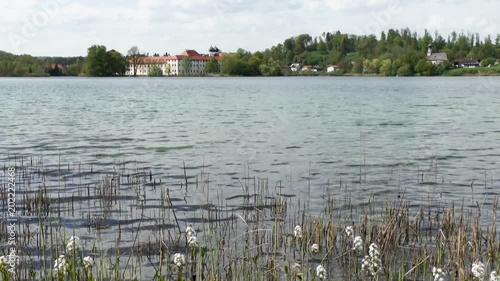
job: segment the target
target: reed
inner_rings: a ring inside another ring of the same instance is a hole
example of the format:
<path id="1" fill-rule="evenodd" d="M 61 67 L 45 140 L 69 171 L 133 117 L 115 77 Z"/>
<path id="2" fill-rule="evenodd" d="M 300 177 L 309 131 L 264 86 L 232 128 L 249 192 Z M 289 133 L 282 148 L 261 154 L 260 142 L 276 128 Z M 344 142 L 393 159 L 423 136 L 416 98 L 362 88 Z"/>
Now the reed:
<path id="1" fill-rule="evenodd" d="M 16 227 L 19 262 L 15 276 L 9 272 L 8 253 L 2 250 L 0 260 L 0 276 L 5 280 L 240 280 L 435 280 L 436 276 L 456 280 L 484 280 L 499 267 L 499 244 L 496 224 L 498 203 L 496 198 L 491 206 L 461 205 L 413 207 L 402 195 L 398 201 L 370 199 L 367 204 L 353 205 L 350 197 L 340 198 L 326 192 L 319 212 L 310 211 L 311 198 L 286 196 L 280 181 L 271 186 L 268 179 L 254 177 L 247 173 L 241 183 L 242 193 L 238 204 L 229 204 L 221 190 L 214 190 L 204 169 L 196 176 L 189 176 L 190 169 L 183 164 L 183 173 L 177 179 L 157 179 L 151 170 L 134 167 L 130 169 L 121 168 L 110 171 L 95 171 L 95 167 L 76 166 L 81 178 L 75 183 L 64 181 L 65 176 L 73 172 L 69 164 L 67 169 L 58 168 L 56 186 L 43 185 L 47 172 L 42 163 L 21 163 L 16 170 L 21 171 L 18 182 L 18 193 L 23 194 L 18 206 L 22 213 L 20 223 Z M 188 205 L 191 194 L 205 197 L 200 205 Z M 6 209 L 5 190 L 5 178 L 2 179 L 2 208 Z M 214 203 L 207 196 L 214 191 L 217 195 Z M 4 245 L 6 234 L 2 233 L 0 240 Z M 5 232 L 6 224 L 0 227 Z"/>

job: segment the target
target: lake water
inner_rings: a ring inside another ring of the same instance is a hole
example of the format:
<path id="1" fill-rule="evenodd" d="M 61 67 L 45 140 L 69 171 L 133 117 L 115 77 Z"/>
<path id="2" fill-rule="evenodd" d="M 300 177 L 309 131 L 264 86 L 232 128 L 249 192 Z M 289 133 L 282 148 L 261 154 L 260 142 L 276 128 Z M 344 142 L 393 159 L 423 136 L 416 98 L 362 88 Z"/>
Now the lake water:
<path id="1" fill-rule="evenodd" d="M 292 77 L 278 78 L 88 78 L 0 79 L 0 163 L 8 166 L 21 161 L 41 177 L 31 177 L 33 191 L 37 184 L 66 195 L 81 194 L 81 188 L 95 184 L 98 179 L 92 172 L 101 171 L 100 176 L 112 170 L 143 168 L 171 188 L 171 196 L 178 199 L 179 209 L 185 204 L 181 218 L 195 221 L 197 205 L 209 203 L 238 206 L 244 184 L 250 177 L 267 178 L 271 188 L 281 184 L 280 192 L 292 198 L 308 198 L 312 211 L 318 211 L 326 195 L 341 198 L 349 196 L 354 204 L 366 203 L 370 198 L 396 200 L 400 196 L 407 198 L 412 206 L 457 202 L 469 205 L 490 205 L 498 194 L 500 161 L 500 77 L 442 78 Z M 89 203 L 78 210 L 83 214 L 64 215 L 68 225 L 83 228 L 89 215 L 96 212 Z M 108 224 L 133 224 L 129 213 L 107 216 Z M 210 185 L 210 193 L 193 189 L 197 181 Z M 185 183 L 184 170 L 188 179 L 189 192 L 180 187 Z M 155 191 L 147 189 L 144 196 L 156 197 Z M 138 203 L 132 198 L 123 205 L 131 206 Z"/>

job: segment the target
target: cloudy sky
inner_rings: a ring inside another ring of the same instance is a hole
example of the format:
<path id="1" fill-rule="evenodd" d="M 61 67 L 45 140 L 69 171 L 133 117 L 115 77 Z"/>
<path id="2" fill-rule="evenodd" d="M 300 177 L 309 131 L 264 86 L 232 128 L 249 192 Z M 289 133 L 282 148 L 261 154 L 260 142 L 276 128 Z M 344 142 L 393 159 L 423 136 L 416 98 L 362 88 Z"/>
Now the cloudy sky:
<path id="1" fill-rule="evenodd" d="M 358 34 L 379 34 L 383 29 L 408 27 L 420 34 L 427 28 L 432 34 L 437 30 L 445 37 L 452 31 L 477 32 L 484 36 L 490 34 L 495 38 L 500 26 L 500 0 L 424 0 L 420 1 L 398 0 L 126 0 L 119 1 L 115 0 L 0 0 L 0 49 L 18 54 L 27 53 L 38 56 L 74 56 L 85 55 L 88 47 L 95 44 L 101 44 L 124 53 L 132 46 L 137 45 L 142 52 L 178 54 L 188 47 L 206 53 L 210 45 L 216 45 L 224 51 L 234 51 L 240 47 L 250 51 L 262 50 L 282 42 L 287 38 L 304 33 L 319 36 L 326 31 L 337 31 Z"/>

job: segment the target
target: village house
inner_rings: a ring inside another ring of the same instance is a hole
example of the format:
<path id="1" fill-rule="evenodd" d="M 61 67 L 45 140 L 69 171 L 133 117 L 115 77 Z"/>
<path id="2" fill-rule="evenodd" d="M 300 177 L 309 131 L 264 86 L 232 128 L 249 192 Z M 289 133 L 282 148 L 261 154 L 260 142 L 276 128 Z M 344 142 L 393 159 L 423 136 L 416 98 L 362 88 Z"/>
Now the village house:
<path id="1" fill-rule="evenodd" d="M 327 72 L 334 72 L 338 70 L 340 68 L 336 65 L 331 65 L 327 67 Z"/>
<path id="2" fill-rule="evenodd" d="M 220 67 L 221 54 L 219 48 L 210 48 L 209 54 L 200 54 L 196 51 L 187 49 L 179 55 L 169 56 L 152 56 L 141 57 L 137 66 L 136 67 L 136 76 L 147 76 L 154 65 L 159 66 L 165 76 L 190 75 L 201 75 L 205 74 L 205 66 L 212 58 L 216 59 Z M 190 69 L 184 70 L 182 62 L 185 57 L 189 57 L 191 61 Z M 129 76 L 134 76 L 134 66 L 132 61 L 129 61 L 129 68 L 125 74 Z"/>
<path id="3" fill-rule="evenodd" d="M 478 59 L 474 59 L 470 58 L 471 59 L 455 59 L 454 62 L 454 66 L 458 68 L 473 68 L 480 67 L 480 62 L 482 61 Z"/>
<path id="4" fill-rule="evenodd" d="M 428 45 L 427 58 L 426 56 L 427 61 L 429 61 L 434 65 L 440 65 L 444 62 L 448 61 L 448 58 L 446 53 L 433 53 L 432 47 L 432 43 Z"/>
<path id="5" fill-rule="evenodd" d="M 302 65 L 299 63 L 294 63 L 290 65 L 290 69 L 292 72 L 296 72 L 301 70 L 302 69 Z"/>

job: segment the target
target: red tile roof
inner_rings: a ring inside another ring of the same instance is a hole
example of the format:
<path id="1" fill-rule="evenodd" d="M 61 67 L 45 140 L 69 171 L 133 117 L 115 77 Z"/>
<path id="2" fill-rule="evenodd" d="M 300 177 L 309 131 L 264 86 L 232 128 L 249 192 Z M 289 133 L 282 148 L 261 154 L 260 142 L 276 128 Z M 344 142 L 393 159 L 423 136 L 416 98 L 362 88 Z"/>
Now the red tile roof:
<path id="1" fill-rule="evenodd" d="M 181 55 L 168 56 L 150 57 L 143 57 L 140 59 L 140 63 L 163 63 L 168 61 L 169 60 L 181 60 L 185 57 L 190 57 L 192 61 L 193 60 L 198 61 L 209 61 L 212 57 L 216 59 L 216 60 L 220 60 L 222 56 L 218 55 L 216 56 L 202 55 L 200 54 L 194 50 L 189 50 L 187 49 L 181 53 Z M 132 62 L 131 59 L 130 62 Z"/>
<path id="2" fill-rule="evenodd" d="M 58 69 L 62 69 L 65 67 L 63 65 L 59 64 L 57 64 L 57 65 Z M 52 64 L 51 63 L 50 68 L 55 69 L 56 65 L 56 64 Z"/>

